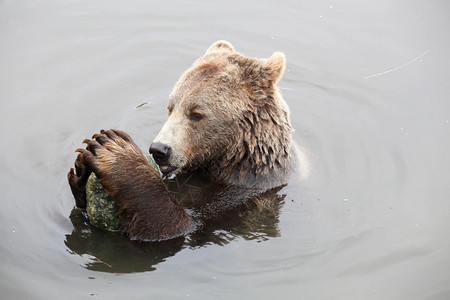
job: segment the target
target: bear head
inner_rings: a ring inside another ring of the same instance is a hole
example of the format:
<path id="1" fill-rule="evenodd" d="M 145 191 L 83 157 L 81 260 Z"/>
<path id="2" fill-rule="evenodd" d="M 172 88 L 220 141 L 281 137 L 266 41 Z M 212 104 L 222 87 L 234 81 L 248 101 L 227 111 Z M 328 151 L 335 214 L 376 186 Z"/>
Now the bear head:
<path id="1" fill-rule="evenodd" d="M 169 117 L 149 149 L 163 173 L 174 173 L 180 170 L 191 171 L 203 168 L 218 182 L 248 183 L 263 178 L 276 176 L 286 173 L 289 165 L 291 142 L 291 128 L 288 108 L 276 86 L 285 69 L 285 55 L 277 51 L 268 59 L 247 57 L 235 51 L 232 45 L 225 41 L 217 41 L 208 48 L 204 56 L 195 61 L 192 67 L 185 72 L 178 81 L 169 97 L 168 108 Z"/>

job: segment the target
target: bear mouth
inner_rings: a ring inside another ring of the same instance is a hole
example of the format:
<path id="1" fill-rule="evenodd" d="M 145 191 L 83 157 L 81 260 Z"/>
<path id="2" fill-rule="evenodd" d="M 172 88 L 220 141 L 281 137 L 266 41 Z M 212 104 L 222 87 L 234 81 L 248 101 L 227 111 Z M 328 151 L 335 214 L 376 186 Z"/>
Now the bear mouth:
<path id="1" fill-rule="evenodd" d="M 179 168 L 170 165 L 158 164 L 160 171 L 165 175 L 166 175 L 173 172 L 177 170 Z"/>

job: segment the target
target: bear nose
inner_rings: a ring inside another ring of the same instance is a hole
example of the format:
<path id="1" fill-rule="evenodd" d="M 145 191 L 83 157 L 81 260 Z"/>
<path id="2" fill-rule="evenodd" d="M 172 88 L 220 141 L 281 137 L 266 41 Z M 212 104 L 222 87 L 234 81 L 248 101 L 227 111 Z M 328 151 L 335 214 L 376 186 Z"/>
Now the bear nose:
<path id="1" fill-rule="evenodd" d="M 171 153 L 171 149 L 168 145 L 158 142 L 154 143 L 152 143 L 149 150 L 150 154 L 152 154 L 155 160 L 163 160 L 167 159 L 170 155 Z"/>

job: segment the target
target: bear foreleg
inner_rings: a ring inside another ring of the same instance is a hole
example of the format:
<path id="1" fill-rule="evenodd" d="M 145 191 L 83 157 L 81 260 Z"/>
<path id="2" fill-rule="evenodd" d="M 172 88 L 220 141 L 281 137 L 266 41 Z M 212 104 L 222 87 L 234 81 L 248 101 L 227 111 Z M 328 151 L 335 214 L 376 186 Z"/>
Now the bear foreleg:
<path id="1" fill-rule="evenodd" d="M 102 130 L 99 134 L 94 134 L 91 139 L 86 139 L 82 142 L 87 144 L 86 149 L 76 149 L 80 153 L 75 164 L 75 172 L 69 172 L 69 183 L 75 187 L 83 184 L 86 174 L 90 170 L 95 173 L 108 194 L 112 195 L 116 202 L 122 231 L 128 234 L 132 239 L 145 240 L 165 240 L 186 234 L 192 227 L 191 218 L 182 207 L 175 204 L 159 174 L 148 163 L 146 158 L 128 134 L 120 130 Z M 77 161 L 84 166 L 78 175 Z M 75 198 L 79 190 L 72 188 Z M 74 180 L 74 176 L 80 179 Z M 82 201 L 76 200 L 77 204 Z"/>

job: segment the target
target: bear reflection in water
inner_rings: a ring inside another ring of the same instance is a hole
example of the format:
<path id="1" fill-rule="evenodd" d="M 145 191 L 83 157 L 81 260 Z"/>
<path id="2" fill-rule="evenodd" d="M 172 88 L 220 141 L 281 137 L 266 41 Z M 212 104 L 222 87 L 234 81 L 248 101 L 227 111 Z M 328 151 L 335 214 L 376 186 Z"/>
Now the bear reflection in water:
<path id="1" fill-rule="evenodd" d="M 156 270 L 156 265 L 185 248 L 193 248 L 202 247 L 210 244 L 225 245 L 237 238 L 242 238 L 249 240 L 263 241 L 280 235 L 278 227 L 278 219 L 279 211 L 284 202 L 285 195 L 279 193 L 279 189 L 275 189 L 262 194 L 272 206 L 262 207 L 255 207 L 242 211 L 236 215 L 228 218 L 222 222 L 203 226 L 201 230 L 195 232 L 185 237 L 183 236 L 170 240 L 155 242 L 130 241 L 127 237 L 119 233 L 113 233 L 99 229 L 91 225 L 86 215 L 77 208 L 73 208 L 70 218 L 74 228 L 72 232 L 66 236 L 65 244 L 75 254 L 83 256 L 88 255 L 91 260 L 85 266 L 89 270 L 116 273 L 127 273 L 151 271 Z M 197 174 L 180 174 L 165 180 L 170 192 L 180 205 L 187 207 L 195 206 L 197 201 L 211 192 L 215 189 L 214 184 Z M 243 192 L 236 189 L 236 194 Z"/>

